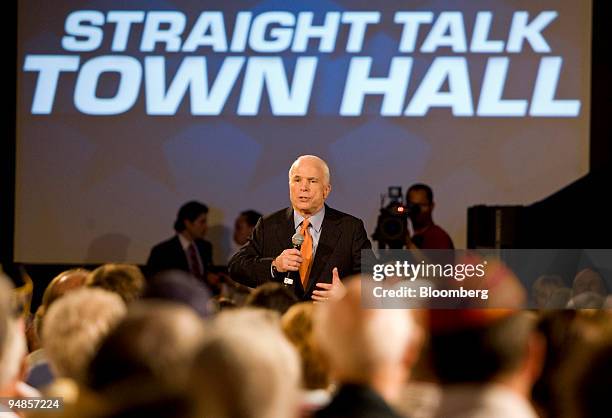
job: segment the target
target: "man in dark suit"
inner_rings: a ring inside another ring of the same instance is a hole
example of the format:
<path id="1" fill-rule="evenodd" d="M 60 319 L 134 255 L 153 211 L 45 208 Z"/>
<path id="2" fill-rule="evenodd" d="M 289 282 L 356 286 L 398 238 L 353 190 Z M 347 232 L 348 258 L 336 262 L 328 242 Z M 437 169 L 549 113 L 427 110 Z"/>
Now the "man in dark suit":
<path id="1" fill-rule="evenodd" d="M 192 273 L 196 277 L 206 282 L 207 272 L 212 260 L 212 245 L 204 239 L 207 229 L 207 218 L 208 208 L 205 204 L 195 201 L 191 201 L 180 207 L 174 226 L 176 232 L 175 236 L 154 246 L 147 261 L 146 270 L 147 275 L 151 276 L 161 271 L 177 269 Z"/>
<path id="2" fill-rule="evenodd" d="M 371 245 L 361 220 L 331 208 L 324 203 L 331 190 L 329 168 L 323 160 L 315 156 L 308 155 L 299 157 L 289 169 L 289 183 L 290 199 L 292 207 L 281 210 L 263 218 L 258 222 L 248 243 L 233 256 L 229 263 L 230 276 L 235 280 L 250 287 L 255 287 L 269 281 L 283 282 L 288 275 L 293 281 L 292 286 L 298 299 L 322 301 L 342 295 L 343 287 L 340 278 L 360 272 L 362 251 L 367 249 L 370 254 Z M 300 250 L 293 248 L 291 240 L 294 233 L 299 233 L 305 238 Z"/>

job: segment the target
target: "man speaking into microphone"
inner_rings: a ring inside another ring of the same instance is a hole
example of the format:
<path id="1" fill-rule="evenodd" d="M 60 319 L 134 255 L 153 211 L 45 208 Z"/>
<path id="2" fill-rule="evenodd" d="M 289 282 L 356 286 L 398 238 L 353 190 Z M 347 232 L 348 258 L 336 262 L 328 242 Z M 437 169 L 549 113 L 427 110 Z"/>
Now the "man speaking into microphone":
<path id="1" fill-rule="evenodd" d="M 331 191 L 329 167 L 321 158 L 311 155 L 304 155 L 295 160 L 289 171 L 289 187 L 291 207 L 276 212 L 263 218 L 258 222 L 248 243 L 233 256 L 229 263 L 229 274 L 235 280 L 250 287 L 256 287 L 268 281 L 275 281 L 290 285 L 299 299 L 306 300 L 324 301 L 342 295 L 345 289 L 340 279 L 360 272 L 362 249 L 371 253 L 371 245 L 361 220 L 326 206 L 325 202 Z M 304 237 L 299 250 L 292 242 L 292 238 L 296 233 Z"/>

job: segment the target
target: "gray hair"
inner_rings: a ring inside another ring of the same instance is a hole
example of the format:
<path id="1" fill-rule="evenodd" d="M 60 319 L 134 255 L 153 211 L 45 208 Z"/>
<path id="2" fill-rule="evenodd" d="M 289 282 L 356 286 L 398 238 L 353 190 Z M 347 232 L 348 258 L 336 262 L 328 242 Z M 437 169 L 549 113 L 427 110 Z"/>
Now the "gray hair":
<path id="1" fill-rule="evenodd" d="M 348 282 L 346 296 L 340 300 L 318 306 L 315 312 L 314 331 L 316 340 L 324 353 L 328 356 L 332 373 L 337 375 L 340 379 L 353 379 L 359 381 L 367 381 L 382 367 L 390 366 L 400 367 L 407 350 L 417 342 L 420 332 L 411 311 L 402 309 L 363 309 L 361 302 L 361 279 L 354 278 Z"/>
<path id="2" fill-rule="evenodd" d="M 88 366 L 102 341 L 127 313 L 125 304 L 119 295 L 108 291 L 96 288 L 82 288 L 68 293 L 51 305 L 45 317 L 42 329 L 42 339 L 44 348 L 52 368 L 59 376 L 69 377 L 78 382 L 84 382 Z"/>
<path id="3" fill-rule="evenodd" d="M 321 167 L 323 171 L 325 180 L 327 184 L 330 184 L 330 172 L 329 168 L 327 164 L 324 160 L 317 156 L 313 155 L 302 155 L 297 158 L 292 164 L 290 168 L 288 174 L 290 180 L 291 174 L 295 167 L 299 164 L 302 159 L 308 159 L 316 161 Z"/>

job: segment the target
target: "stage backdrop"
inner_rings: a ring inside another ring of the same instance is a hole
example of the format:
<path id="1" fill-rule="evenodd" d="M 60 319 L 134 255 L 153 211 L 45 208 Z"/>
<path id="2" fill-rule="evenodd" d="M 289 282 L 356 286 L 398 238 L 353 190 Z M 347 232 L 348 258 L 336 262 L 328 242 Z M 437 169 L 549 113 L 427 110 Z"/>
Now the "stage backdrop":
<path id="1" fill-rule="evenodd" d="M 209 239 L 215 244 L 215 262 L 224 263 L 232 252 L 231 229 L 239 211 L 252 208 L 267 213 L 289 205 L 287 169 L 299 154 L 317 154 L 329 163 L 333 188 L 328 204 L 364 219 L 369 234 L 374 231 L 381 195 L 390 186 L 426 182 L 435 189 L 435 221 L 450 232 L 458 248 L 466 245 L 466 207 L 476 204 L 528 204 L 550 194 L 588 172 L 591 1 L 425 1 L 157 1 L 19 1 L 15 261 L 34 263 L 144 262 L 151 246 L 174 233 L 171 227 L 178 207 L 189 199 L 201 200 L 211 207 Z"/>

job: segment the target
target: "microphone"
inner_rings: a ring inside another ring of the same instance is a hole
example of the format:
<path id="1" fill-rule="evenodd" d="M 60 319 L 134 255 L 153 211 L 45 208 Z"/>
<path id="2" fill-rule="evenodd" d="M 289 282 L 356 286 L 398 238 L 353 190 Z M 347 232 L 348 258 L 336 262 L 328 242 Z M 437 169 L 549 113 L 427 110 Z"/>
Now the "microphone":
<path id="1" fill-rule="evenodd" d="M 294 249 L 300 250 L 301 246 L 305 239 L 303 235 L 298 232 L 299 233 L 295 233 L 292 237 L 292 244 Z M 292 286 L 294 281 L 290 276 L 291 271 L 288 271 L 286 276 L 283 281 L 284 286 Z"/>

